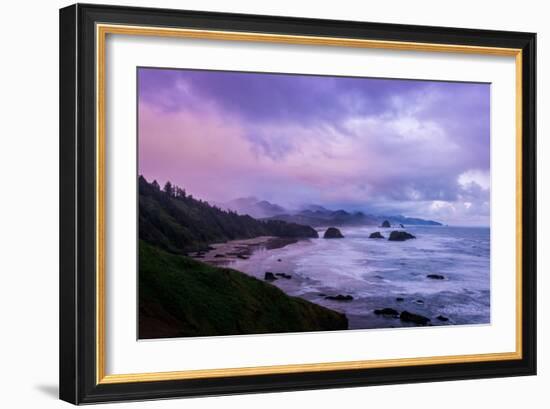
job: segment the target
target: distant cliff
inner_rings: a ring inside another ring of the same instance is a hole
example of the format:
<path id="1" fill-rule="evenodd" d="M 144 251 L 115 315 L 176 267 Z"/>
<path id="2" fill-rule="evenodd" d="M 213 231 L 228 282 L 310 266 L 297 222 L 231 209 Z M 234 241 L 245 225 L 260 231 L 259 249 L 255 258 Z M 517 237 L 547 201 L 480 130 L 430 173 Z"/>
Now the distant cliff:
<path id="1" fill-rule="evenodd" d="M 389 220 L 392 224 L 438 226 L 442 224 L 436 221 L 417 218 L 413 218 L 400 215 L 381 215 L 367 214 L 361 211 L 331 210 L 319 205 L 311 204 L 305 206 L 298 210 L 292 210 L 284 208 L 283 206 L 253 197 L 245 197 L 236 199 L 217 205 L 222 209 L 235 212 L 241 215 L 249 215 L 256 219 L 271 220 L 277 220 L 315 227 L 336 225 L 341 226 L 379 225 L 385 220 Z"/>
<path id="2" fill-rule="evenodd" d="M 436 222 L 438 221 L 429 220 L 418 218 L 407 217 L 400 215 L 395 216 L 381 216 L 381 218 L 385 218 L 389 220 L 393 224 L 413 225 L 436 226 L 442 226 L 442 223 Z"/>
<path id="3" fill-rule="evenodd" d="M 284 214 L 271 217 L 267 220 L 281 220 L 290 223 L 299 223 L 317 227 L 322 226 L 329 226 L 333 225 L 338 226 L 363 225 L 376 225 L 378 220 L 376 217 L 359 212 L 349 212 L 342 210 L 333 211 L 331 210 L 311 210 L 307 209 L 293 214 Z"/>
<path id="4" fill-rule="evenodd" d="M 291 223 L 297 223 L 304 224 L 316 227 L 323 226 L 341 226 L 380 225 L 384 220 L 388 220 L 392 224 L 415 225 L 421 225 L 438 226 L 442 224 L 435 221 L 416 218 L 411 218 L 399 215 L 395 216 L 380 216 L 368 214 L 359 211 L 355 212 L 350 212 L 343 210 L 338 210 L 334 211 L 322 208 L 316 209 L 307 209 L 296 213 L 288 214 L 282 214 L 270 217 L 268 220 L 279 220 Z"/>

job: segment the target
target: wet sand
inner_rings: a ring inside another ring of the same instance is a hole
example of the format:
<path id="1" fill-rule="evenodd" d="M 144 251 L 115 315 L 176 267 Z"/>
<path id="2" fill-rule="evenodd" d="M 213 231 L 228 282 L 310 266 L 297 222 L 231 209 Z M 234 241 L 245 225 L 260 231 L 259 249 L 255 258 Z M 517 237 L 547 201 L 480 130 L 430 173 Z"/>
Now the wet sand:
<path id="1" fill-rule="evenodd" d="M 284 238 L 269 236 L 262 236 L 254 238 L 239 240 L 234 240 L 223 243 L 210 244 L 210 250 L 206 252 L 201 252 L 191 253 L 190 256 L 194 258 L 213 265 L 220 266 L 226 266 L 237 260 L 247 260 L 256 250 L 272 250 L 279 249 L 291 244 L 297 243 L 300 239 L 292 238 Z"/>

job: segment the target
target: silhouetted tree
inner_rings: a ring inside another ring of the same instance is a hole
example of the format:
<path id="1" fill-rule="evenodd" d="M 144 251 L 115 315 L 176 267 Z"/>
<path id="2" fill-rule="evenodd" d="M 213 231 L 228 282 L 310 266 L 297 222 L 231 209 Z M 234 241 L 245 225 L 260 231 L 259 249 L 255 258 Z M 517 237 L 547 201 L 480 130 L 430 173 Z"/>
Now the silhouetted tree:
<path id="1" fill-rule="evenodd" d="M 174 189 L 170 181 L 167 181 L 165 185 L 164 186 L 164 191 L 167 195 L 171 197 L 174 196 Z"/>
<path id="2" fill-rule="evenodd" d="M 176 187 L 175 190 L 175 194 L 176 198 L 183 199 L 185 199 L 186 195 L 185 189 L 179 188 L 181 187 Z"/>
<path id="3" fill-rule="evenodd" d="M 152 185 L 155 189 L 160 190 L 160 187 L 157 181 L 155 179 L 152 183 Z"/>

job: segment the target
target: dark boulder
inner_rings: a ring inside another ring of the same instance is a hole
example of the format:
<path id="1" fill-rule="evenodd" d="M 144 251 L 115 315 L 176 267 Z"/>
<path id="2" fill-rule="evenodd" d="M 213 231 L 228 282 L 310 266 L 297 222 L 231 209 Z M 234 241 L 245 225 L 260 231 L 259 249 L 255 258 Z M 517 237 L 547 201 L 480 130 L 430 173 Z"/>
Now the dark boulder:
<path id="1" fill-rule="evenodd" d="M 388 241 L 403 241 L 416 238 L 415 236 L 407 232 L 403 231 L 392 231 L 390 234 Z"/>
<path id="2" fill-rule="evenodd" d="M 403 302 L 404 300 L 404 298 L 402 297 L 397 297 L 395 300 L 398 302 Z"/>
<path id="3" fill-rule="evenodd" d="M 386 228 L 390 228 L 391 226 L 390 222 L 388 220 L 384 220 L 382 224 L 381 223 L 381 227 Z"/>
<path id="4" fill-rule="evenodd" d="M 404 225 L 403 224 L 399 224 L 400 228 L 404 228 Z"/>
<path id="5" fill-rule="evenodd" d="M 374 239 L 382 239 L 385 237 L 379 232 L 374 232 L 369 235 L 369 238 Z"/>
<path id="6" fill-rule="evenodd" d="M 277 277 L 271 272 L 266 272 L 264 276 L 264 279 L 267 281 L 272 281 L 277 280 Z"/>
<path id="7" fill-rule="evenodd" d="M 340 231 L 340 230 L 334 227 L 329 227 L 325 232 L 323 237 L 326 239 L 340 238 L 344 238 L 344 237 Z"/>
<path id="8" fill-rule="evenodd" d="M 445 322 L 449 321 L 449 318 L 446 317 L 442 315 L 438 315 L 436 318 L 440 321 Z"/>
<path id="9" fill-rule="evenodd" d="M 394 318 L 398 318 L 399 316 L 399 312 L 396 310 L 392 308 L 384 308 L 380 309 L 376 309 L 374 310 L 374 314 L 379 315 L 390 316 Z"/>
<path id="10" fill-rule="evenodd" d="M 421 315 L 416 314 L 408 312 L 409 311 L 403 311 L 400 315 L 400 317 L 401 321 L 413 323 L 419 325 L 427 325 L 431 320 L 428 318 Z"/>
<path id="11" fill-rule="evenodd" d="M 332 296 L 326 296 L 325 298 L 329 300 L 340 301 L 351 301 L 354 299 L 353 296 L 349 295 L 345 295 L 339 294 L 340 295 Z"/>
<path id="12" fill-rule="evenodd" d="M 285 273 L 275 273 L 276 276 L 281 277 L 287 279 L 291 279 L 292 277 L 293 276 Z"/>
<path id="13" fill-rule="evenodd" d="M 446 278 L 442 275 L 438 274 L 429 274 L 425 277 L 436 280 L 443 280 Z"/>
<path id="14" fill-rule="evenodd" d="M 215 257 L 216 258 L 220 258 L 224 257 L 224 254 L 215 254 L 214 258 Z"/>

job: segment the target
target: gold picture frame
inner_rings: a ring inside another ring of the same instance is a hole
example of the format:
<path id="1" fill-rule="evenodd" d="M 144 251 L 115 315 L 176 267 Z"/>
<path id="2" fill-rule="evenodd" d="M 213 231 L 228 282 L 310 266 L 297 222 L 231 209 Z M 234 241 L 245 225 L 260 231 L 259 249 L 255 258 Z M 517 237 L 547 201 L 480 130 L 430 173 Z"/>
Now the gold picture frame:
<path id="1" fill-rule="evenodd" d="M 105 8 L 98 6 L 72 6 L 61 11 L 62 28 L 61 37 L 74 35 L 78 28 L 86 31 L 85 39 L 73 38 L 70 43 L 71 52 L 62 48 L 62 57 L 76 65 L 76 50 L 80 47 L 85 55 L 95 57 L 86 64 L 93 64 L 94 78 L 87 77 L 87 95 L 94 98 L 95 126 L 93 133 L 95 150 L 93 180 L 87 189 L 95 191 L 94 213 L 90 216 L 95 220 L 93 273 L 93 302 L 95 314 L 93 320 L 95 336 L 86 349 L 88 366 L 93 355 L 93 367 L 79 377 L 89 384 L 92 392 L 68 392 L 79 379 L 71 379 L 67 372 L 62 373 L 61 397 L 74 403 L 110 400 L 113 394 L 121 399 L 132 399 L 139 394 L 139 384 L 180 381 L 215 380 L 233 378 L 240 380 L 249 378 L 252 383 L 263 376 L 324 373 L 328 376 L 343 371 L 364 371 L 388 368 L 411 368 L 422 366 L 441 366 L 452 367 L 443 379 L 453 379 L 452 364 L 484 365 L 508 361 L 511 368 L 520 368 L 525 373 L 533 373 L 534 322 L 524 320 L 532 315 L 534 275 L 531 267 L 526 271 L 525 266 L 535 266 L 531 249 L 526 259 L 524 251 L 527 245 L 532 245 L 534 230 L 531 220 L 532 207 L 525 209 L 525 203 L 533 196 L 531 182 L 534 170 L 525 166 L 525 158 L 534 160 L 531 144 L 534 144 L 534 98 L 532 87 L 534 80 L 534 35 L 521 33 L 516 36 L 506 32 L 497 44 L 484 32 L 471 33 L 457 29 L 441 29 L 437 34 L 412 26 L 407 30 L 412 40 L 392 39 L 392 25 L 384 25 L 376 38 L 363 38 L 374 29 L 366 23 L 358 23 L 356 37 L 335 36 L 329 21 L 317 21 L 317 35 L 284 33 L 294 30 L 300 19 L 274 18 L 279 31 L 255 16 L 239 16 L 252 24 L 266 23 L 266 32 L 222 28 L 234 24 L 232 15 L 212 16 L 210 27 L 196 27 L 201 15 L 191 12 L 179 12 L 174 19 L 180 19 L 181 26 L 166 23 L 161 12 L 153 9 Z M 516 186 L 516 331 L 515 352 L 442 356 L 305 364 L 144 373 L 106 374 L 105 311 L 105 186 L 106 92 L 105 52 L 107 37 L 116 35 L 176 38 L 324 46 L 507 56 L 515 58 Z M 183 396 L 207 393 L 203 390 L 196 391 L 180 384 L 172 395 L 160 391 L 150 394 L 151 398 L 166 396 Z M 61 307 L 71 311 L 75 318 L 80 308 L 76 299 L 69 306 L 63 298 Z M 78 324 L 74 322 L 62 328 L 62 341 L 74 337 L 70 330 Z M 80 205 L 68 189 L 61 194 L 77 210 Z M 62 157 L 62 169 L 74 171 L 72 158 Z M 85 272 L 67 271 L 62 268 L 61 281 L 69 275 L 75 277 Z M 62 240 L 78 240 L 75 236 L 68 238 L 71 229 L 64 230 L 62 221 Z M 434 41 L 418 41 L 413 33 L 422 33 Z M 451 34 L 462 38 L 462 42 L 452 43 L 446 39 Z M 64 114 L 79 110 L 74 99 Z M 139 20 L 156 18 L 157 24 L 141 24 Z M 72 133 L 62 134 L 62 139 L 79 138 L 74 133 L 75 126 Z M 72 370 L 76 371 L 77 359 L 73 350 L 68 353 L 75 362 Z M 118 392 L 104 392 L 105 388 L 127 388 Z M 62 103 L 71 93 L 66 90 L 61 93 Z M 117 12 L 126 15 L 119 22 Z M 251 386 L 246 391 L 262 390 Z M 82 79 L 75 74 L 75 83 Z M 272 390 L 286 390 L 283 386 Z M 525 180 L 529 183 L 526 194 Z M 78 280 L 74 279 L 73 290 Z"/>

